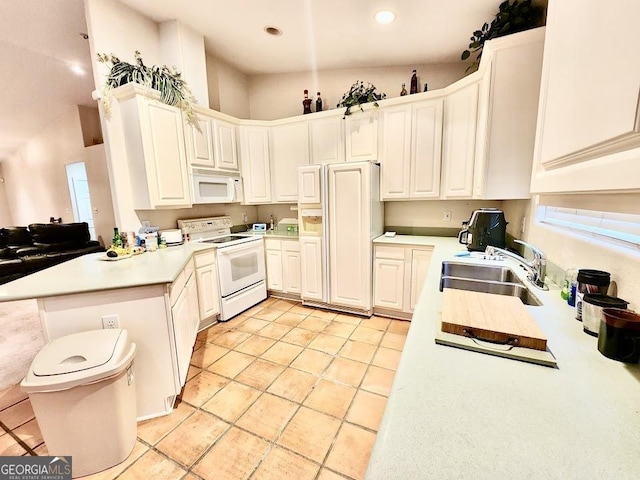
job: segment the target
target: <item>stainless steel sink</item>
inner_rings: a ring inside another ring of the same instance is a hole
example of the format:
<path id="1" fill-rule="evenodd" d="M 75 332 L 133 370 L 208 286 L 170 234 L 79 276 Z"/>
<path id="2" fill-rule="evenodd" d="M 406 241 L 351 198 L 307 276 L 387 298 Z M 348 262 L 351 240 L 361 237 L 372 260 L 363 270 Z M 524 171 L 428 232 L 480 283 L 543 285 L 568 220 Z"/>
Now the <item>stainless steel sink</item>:
<path id="1" fill-rule="evenodd" d="M 441 277 L 457 277 L 467 279 L 472 279 L 501 282 L 517 283 L 523 286 L 523 283 L 517 276 L 514 271 L 508 267 L 502 266 L 490 266 L 446 261 L 442 263 Z"/>
<path id="2" fill-rule="evenodd" d="M 440 286 L 440 292 L 445 288 L 465 290 L 493 294 L 513 296 L 518 298 L 526 305 L 538 306 L 543 305 L 527 288 L 513 270 L 505 266 L 481 265 L 446 261 L 442 263 Z"/>
<path id="3" fill-rule="evenodd" d="M 441 276 L 440 288 L 441 292 L 445 288 L 459 289 L 464 290 L 493 294 L 513 296 L 519 298 L 525 305 L 538 306 L 543 305 L 523 284 L 473 279 L 451 277 Z"/>

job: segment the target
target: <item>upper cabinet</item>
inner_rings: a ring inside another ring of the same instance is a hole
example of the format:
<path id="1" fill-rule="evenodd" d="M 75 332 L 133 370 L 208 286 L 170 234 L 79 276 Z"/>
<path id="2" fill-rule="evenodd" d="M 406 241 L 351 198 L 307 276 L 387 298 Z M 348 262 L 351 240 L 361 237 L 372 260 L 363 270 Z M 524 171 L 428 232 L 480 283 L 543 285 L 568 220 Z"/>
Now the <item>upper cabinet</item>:
<path id="1" fill-rule="evenodd" d="M 545 28 L 538 28 L 488 41 L 485 45 L 482 58 L 477 142 L 474 175 L 473 198 L 496 199 L 522 199 L 530 197 L 530 186 L 540 85 Z"/>
<path id="2" fill-rule="evenodd" d="M 476 80 L 447 95 L 444 101 L 444 114 L 442 168 L 442 184 L 441 197 L 446 198 L 471 198 L 473 191 L 474 165 L 475 159 L 477 117 L 479 86 L 479 82 Z"/>
<path id="3" fill-rule="evenodd" d="M 298 199 L 298 186 L 297 167 L 309 165 L 310 161 L 309 142 L 309 126 L 307 120 L 279 125 L 271 127 L 271 160 L 273 184 L 273 201 L 285 203 L 296 203 Z"/>
<path id="4" fill-rule="evenodd" d="M 339 163 L 345 160 L 344 130 L 342 116 L 334 116 L 317 118 L 309 120 L 309 133 L 311 148 L 311 163 L 316 164 Z"/>
<path id="5" fill-rule="evenodd" d="M 129 84 L 114 91 L 114 97 L 118 100 L 124 135 L 134 209 L 179 208 L 191 206 L 182 114 L 180 110 L 156 100 L 148 89 L 134 84 Z"/>
<path id="6" fill-rule="evenodd" d="M 247 125 L 239 127 L 242 174 L 244 193 L 244 204 L 258 204 L 271 203 L 272 199 L 271 190 L 271 179 L 269 159 L 269 127 L 256 125 L 252 126 Z"/>
<path id="7" fill-rule="evenodd" d="M 613 1 L 602 5 L 597 2 L 583 2 L 579 0 L 550 0 L 549 3 L 533 173 L 531 192 L 561 192 L 623 190 L 638 189 L 640 185 L 640 64 L 637 60 L 637 26 L 640 15 L 640 3 L 629 1 Z M 593 41 L 585 48 L 576 48 L 576 39 L 585 37 L 585 33 L 597 32 L 598 41 Z"/>
<path id="8" fill-rule="evenodd" d="M 345 118 L 345 141 L 346 151 L 345 158 L 347 162 L 356 161 L 374 161 L 378 160 L 378 112 L 374 110 L 368 110 L 364 112 L 354 109 L 353 113 Z"/>
<path id="9" fill-rule="evenodd" d="M 381 200 L 438 198 L 440 189 L 440 179 L 443 103 L 442 97 L 401 106 L 384 108 L 380 113 L 380 132 Z"/>
<path id="10" fill-rule="evenodd" d="M 206 167 L 226 172 L 238 172 L 238 159 L 236 139 L 236 126 L 230 123 L 215 117 L 211 111 L 211 114 L 201 113 L 197 114 L 200 130 L 185 122 L 187 157 L 191 166 Z"/>

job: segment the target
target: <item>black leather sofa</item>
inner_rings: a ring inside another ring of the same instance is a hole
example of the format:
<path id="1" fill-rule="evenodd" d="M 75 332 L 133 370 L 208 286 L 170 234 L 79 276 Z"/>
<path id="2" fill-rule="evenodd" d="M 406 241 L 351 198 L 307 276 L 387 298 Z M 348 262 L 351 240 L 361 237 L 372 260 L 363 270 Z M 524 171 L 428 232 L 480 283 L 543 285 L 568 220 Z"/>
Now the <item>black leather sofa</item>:
<path id="1" fill-rule="evenodd" d="M 29 274 L 85 254 L 106 251 L 98 242 L 91 240 L 87 222 L 80 223 L 58 224 L 31 224 L 27 227 L 10 227 L 0 228 L 0 285 Z"/>

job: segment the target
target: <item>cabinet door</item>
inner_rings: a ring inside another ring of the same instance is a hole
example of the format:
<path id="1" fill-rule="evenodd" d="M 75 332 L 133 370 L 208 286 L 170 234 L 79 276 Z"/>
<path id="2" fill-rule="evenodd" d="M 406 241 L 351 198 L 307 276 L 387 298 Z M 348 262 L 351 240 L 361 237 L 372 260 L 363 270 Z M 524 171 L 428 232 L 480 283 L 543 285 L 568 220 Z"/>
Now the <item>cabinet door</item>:
<path id="1" fill-rule="evenodd" d="M 444 103 L 444 121 L 443 134 L 444 138 L 443 161 L 442 196 L 446 198 L 466 198 L 472 196 L 477 118 L 478 96 L 478 83 L 474 82 L 447 96 Z"/>
<path id="2" fill-rule="evenodd" d="M 276 249 L 267 249 L 266 252 L 267 288 L 270 290 L 284 291 L 283 278 L 283 273 L 282 252 L 280 248 Z"/>
<path id="3" fill-rule="evenodd" d="M 307 121 L 290 124 L 274 126 L 271 130 L 271 153 L 274 202 L 297 203 L 298 197 L 297 168 L 309 164 L 309 149 L 308 126 Z"/>
<path id="4" fill-rule="evenodd" d="M 637 163 L 640 153 L 640 99 L 639 92 L 640 64 L 637 51 L 638 20 L 640 16 L 640 3 L 635 1 L 595 2 L 582 2 L 578 0 L 565 0 L 549 2 L 535 149 L 532 192 L 573 192 L 639 189 L 640 185 L 640 170 Z M 598 41 L 588 48 L 573 48 L 574 39 L 585 32 L 598 32 Z"/>
<path id="5" fill-rule="evenodd" d="M 372 284 L 371 206 L 371 172 L 372 164 L 362 162 L 355 164 L 333 164 L 328 166 L 329 231 L 331 232 L 329 240 L 330 303 L 367 310 L 371 310 Z"/>
<path id="6" fill-rule="evenodd" d="M 185 383 L 193 346 L 190 342 L 191 332 L 192 328 L 190 320 L 189 304 L 187 296 L 187 290 L 185 287 L 178 297 L 177 301 L 172 308 L 172 316 L 174 337 L 178 367 L 178 374 L 179 384 L 182 385 Z"/>
<path id="7" fill-rule="evenodd" d="M 413 311 L 419 298 L 430 263 L 432 254 L 432 249 L 427 250 L 423 249 L 411 249 L 411 275 L 409 307 L 410 311 Z"/>
<path id="8" fill-rule="evenodd" d="M 145 99 L 144 106 L 147 115 L 140 120 L 147 123 L 147 128 L 143 129 L 150 155 L 146 155 L 145 162 L 150 199 L 153 207 L 187 206 L 191 205 L 189 189 L 187 164 L 184 140 L 183 123 L 180 110 L 156 101 Z"/>
<path id="9" fill-rule="evenodd" d="M 298 203 L 303 204 L 317 204 L 321 203 L 321 184 L 320 175 L 321 169 L 320 165 L 313 165 L 311 166 L 301 167 L 297 169 L 298 179 Z"/>
<path id="10" fill-rule="evenodd" d="M 374 306 L 399 310 L 403 310 L 404 280 L 404 259 L 375 258 L 374 263 Z M 404 255 L 401 247 L 400 252 Z"/>
<path id="11" fill-rule="evenodd" d="M 191 165 L 203 166 L 213 168 L 215 168 L 212 131 L 211 124 L 211 120 L 199 114 L 197 117 L 200 128 L 200 132 L 192 125 L 186 124 L 185 127 L 187 134 L 187 140 L 186 144 L 187 150 L 187 157 Z"/>
<path id="12" fill-rule="evenodd" d="M 309 123 L 311 147 L 311 163 L 315 164 L 336 163 L 343 162 L 345 158 L 343 131 L 343 123 L 341 117 L 334 117 L 311 120 Z"/>
<path id="13" fill-rule="evenodd" d="M 237 172 L 239 170 L 238 165 L 238 157 L 236 137 L 236 126 L 220 120 L 213 121 L 213 128 L 215 132 L 216 161 L 215 164 L 216 168 L 223 170 L 233 171 Z"/>
<path id="14" fill-rule="evenodd" d="M 199 320 L 201 321 L 214 315 L 220 313 L 219 296 L 219 292 L 217 278 L 217 272 L 216 263 L 197 268 L 196 273 L 197 286 L 198 290 Z"/>
<path id="15" fill-rule="evenodd" d="M 322 249 L 322 237 L 300 237 L 299 241 L 301 270 L 301 299 L 324 301 L 323 272 L 322 266 L 323 262 Z"/>
<path id="16" fill-rule="evenodd" d="M 296 240 L 286 241 L 282 240 L 283 281 L 284 291 L 288 293 L 300 293 L 300 277 L 301 273 L 300 264 L 300 259 L 299 242 Z"/>
<path id="17" fill-rule="evenodd" d="M 271 203 L 271 182 L 269 160 L 269 150 L 268 127 L 254 126 L 240 126 L 242 174 L 244 193 L 244 203 L 248 204 L 257 203 Z"/>
<path id="18" fill-rule="evenodd" d="M 401 199 L 409 198 L 411 148 L 411 105 L 384 109 L 381 113 L 381 136 L 382 150 L 380 158 L 381 170 L 381 190 L 380 194 L 382 200 Z"/>
<path id="19" fill-rule="evenodd" d="M 437 99 L 414 104 L 412 114 L 412 143 L 410 168 L 409 197 L 414 198 L 431 198 L 438 197 L 440 193 L 440 177 L 442 154 L 443 108 L 443 99 Z"/>
<path id="20" fill-rule="evenodd" d="M 354 111 L 351 115 L 347 116 L 345 123 L 346 151 L 346 161 L 370 161 L 378 159 L 378 133 L 377 112 L 366 112 Z"/>

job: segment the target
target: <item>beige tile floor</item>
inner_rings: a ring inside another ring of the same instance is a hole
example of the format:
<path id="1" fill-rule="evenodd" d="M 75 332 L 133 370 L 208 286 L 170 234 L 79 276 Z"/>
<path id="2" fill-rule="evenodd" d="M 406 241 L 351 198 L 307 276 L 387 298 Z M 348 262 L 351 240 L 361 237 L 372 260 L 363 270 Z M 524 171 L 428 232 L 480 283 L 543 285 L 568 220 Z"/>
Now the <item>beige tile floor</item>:
<path id="1" fill-rule="evenodd" d="M 86 478 L 107 479 L 267 479 L 326 480 L 363 478 L 409 327 L 408 322 L 377 317 L 365 318 L 305 307 L 298 303 L 272 297 L 228 322 L 216 324 L 198 335 L 186 384 L 175 409 L 170 415 L 139 423 L 137 444 L 126 461 L 108 470 Z M 0 455 L 48 455 L 28 398 L 15 386 L 0 392 Z"/>

